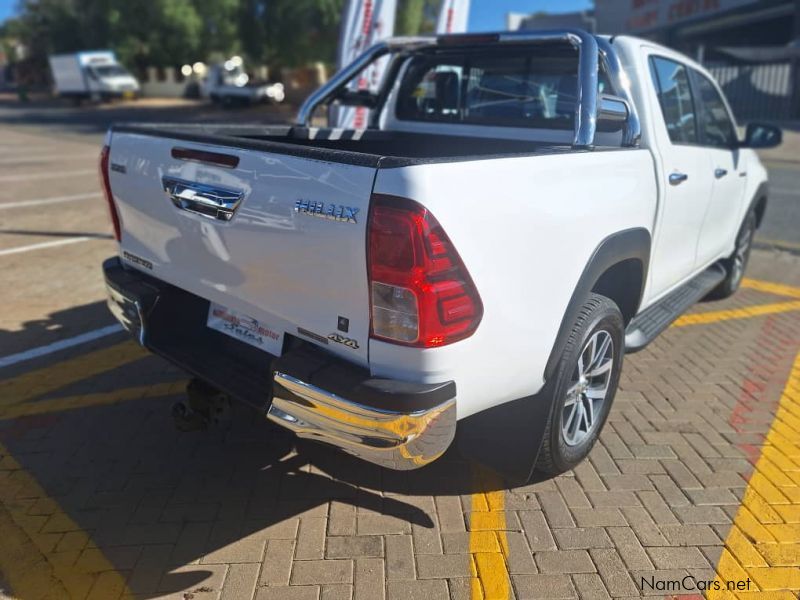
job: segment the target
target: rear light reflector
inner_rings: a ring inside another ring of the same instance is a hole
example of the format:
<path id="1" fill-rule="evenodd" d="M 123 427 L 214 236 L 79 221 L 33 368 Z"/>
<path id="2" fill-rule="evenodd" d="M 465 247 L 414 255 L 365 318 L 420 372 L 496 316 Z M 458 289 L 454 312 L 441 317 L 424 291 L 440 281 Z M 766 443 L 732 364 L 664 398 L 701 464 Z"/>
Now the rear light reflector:
<path id="1" fill-rule="evenodd" d="M 101 151 L 99 167 L 101 181 L 101 185 L 107 204 L 114 232 L 115 239 L 119 242 L 121 241 L 121 230 L 119 216 L 114 202 L 110 184 L 109 173 L 109 162 L 110 148 L 108 145 L 104 145 Z"/>
<path id="2" fill-rule="evenodd" d="M 372 308 L 371 331 L 372 337 L 400 344 L 423 347 L 441 346 L 469 337 L 476 329 L 482 317 L 483 309 L 480 297 L 464 265 L 449 238 L 433 215 L 419 204 L 408 199 L 379 195 L 373 196 L 368 228 L 368 265 Z"/>

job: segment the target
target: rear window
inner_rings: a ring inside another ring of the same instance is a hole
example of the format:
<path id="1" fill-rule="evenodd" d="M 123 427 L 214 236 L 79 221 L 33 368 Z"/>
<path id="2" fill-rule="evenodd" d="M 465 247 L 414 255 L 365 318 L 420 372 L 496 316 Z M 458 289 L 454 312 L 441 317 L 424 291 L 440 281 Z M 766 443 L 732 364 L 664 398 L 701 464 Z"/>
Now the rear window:
<path id="1" fill-rule="evenodd" d="M 569 129 L 573 128 L 577 84 L 578 52 L 570 46 L 558 46 L 546 48 L 516 48 L 511 51 L 465 54 L 417 56 L 411 60 L 400 86 L 396 115 L 399 120 L 448 122 L 468 124 L 556 129 Z M 611 93 L 605 74 L 601 72 L 599 87 L 600 93 Z"/>

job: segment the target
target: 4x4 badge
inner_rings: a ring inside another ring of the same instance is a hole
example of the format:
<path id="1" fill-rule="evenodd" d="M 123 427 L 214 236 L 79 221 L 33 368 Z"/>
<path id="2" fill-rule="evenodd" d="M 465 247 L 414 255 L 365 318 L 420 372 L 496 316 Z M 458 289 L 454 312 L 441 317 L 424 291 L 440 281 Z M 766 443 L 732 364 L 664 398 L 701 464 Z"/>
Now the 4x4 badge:
<path id="1" fill-rule="evenodd" d="M 358 349 L 360 344 L 354 339 L 348 338 L 341 335 L 337 333 L 332 333 L 328 335 L 328 339 L 334 342 L 342 344 L 352 349 Z"/>

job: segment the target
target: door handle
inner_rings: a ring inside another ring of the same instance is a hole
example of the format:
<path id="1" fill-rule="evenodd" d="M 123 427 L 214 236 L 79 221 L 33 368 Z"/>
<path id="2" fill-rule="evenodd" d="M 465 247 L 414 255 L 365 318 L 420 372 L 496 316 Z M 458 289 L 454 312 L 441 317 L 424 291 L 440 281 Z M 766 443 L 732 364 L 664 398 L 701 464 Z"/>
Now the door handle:
<path id="1" fill-rule="evenodd" d="M 165 176 L 162 180 L 163 188 L 169 198 L 177 208 L 208 218 L 224 221 L 230 221 L 244 196 L 244 191 L 203 184 Z"/>
<path id="2" fill-rule="evenodd" d="M 714 172 L 715 178 L 719 179 L 726 176 L 729 172 L 725 169 L 721 168 L 716 168 Z"/>
<path id="3" fill-rule="evenodd" d="M 676 186 L 682 183 L 688 179 L 688 174 L 678 172 L 674 172 L 669 175 L 669 182 L 671 185 Z"/>

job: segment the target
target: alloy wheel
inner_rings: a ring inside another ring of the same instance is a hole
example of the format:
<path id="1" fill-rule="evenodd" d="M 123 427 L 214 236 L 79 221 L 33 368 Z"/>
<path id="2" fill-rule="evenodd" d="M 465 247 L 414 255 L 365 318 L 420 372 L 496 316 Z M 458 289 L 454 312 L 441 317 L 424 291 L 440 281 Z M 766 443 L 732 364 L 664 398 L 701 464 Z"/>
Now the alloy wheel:
<path id="1" fill-rule="evenodd" d="M 598 330 L 589 338 L 580 353 L 563 408 L 562 417 L 562 431 L 564 442 L 569 446 L 579 445 L 595 432 L 603 412 L 603 405 L 608 394 L 614 362 L 614 344 L 610 333 L 604 330 Z"/>

